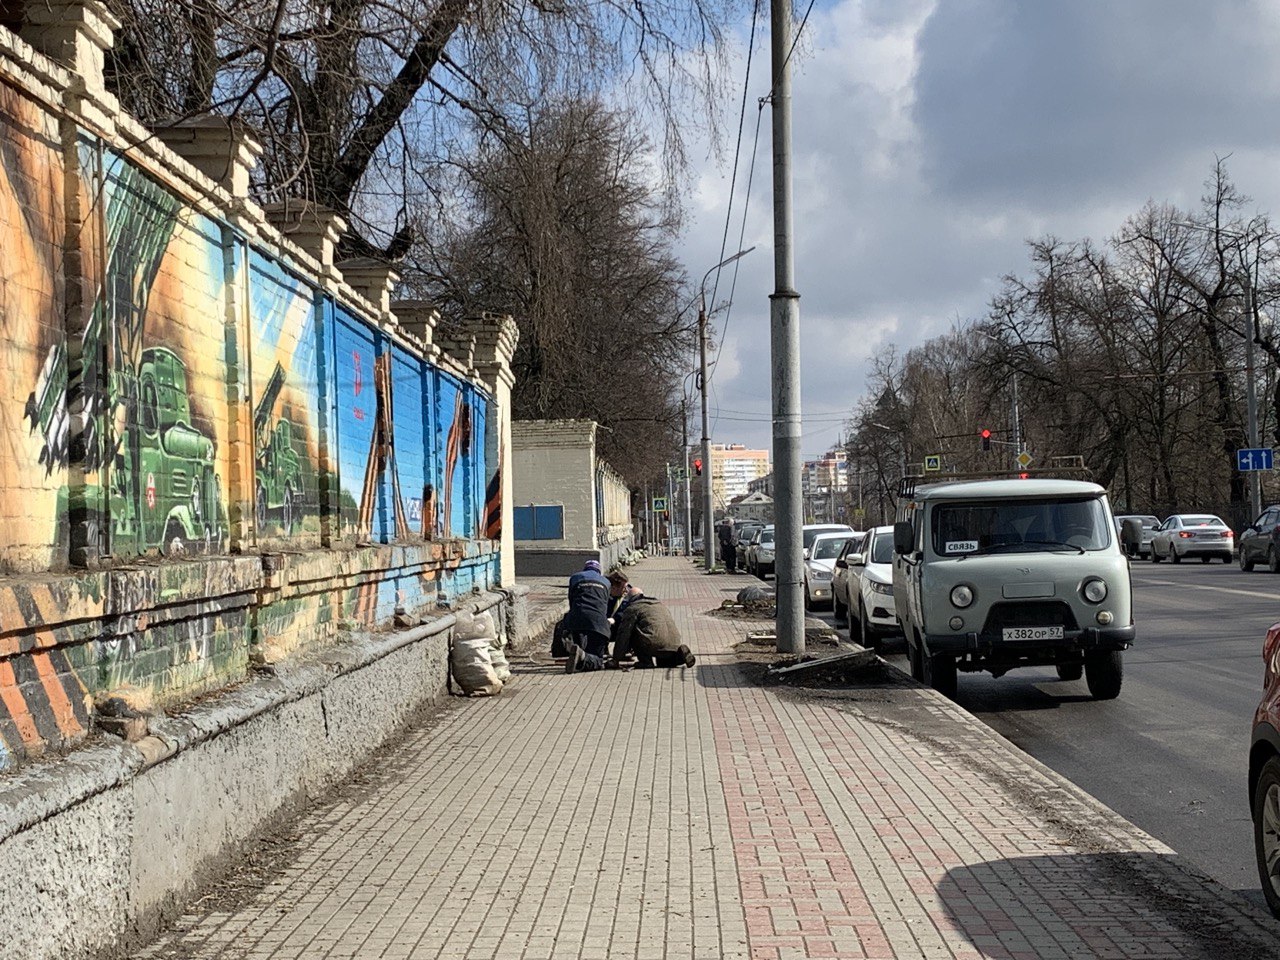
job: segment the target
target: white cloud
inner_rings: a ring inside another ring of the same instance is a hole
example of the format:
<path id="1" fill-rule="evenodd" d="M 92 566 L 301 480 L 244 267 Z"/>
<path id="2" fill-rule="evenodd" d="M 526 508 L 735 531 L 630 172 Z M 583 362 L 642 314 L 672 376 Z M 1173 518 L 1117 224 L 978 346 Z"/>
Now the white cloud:
<path id="1" fill-rule="evenodd" d="M 1229 156 L 1228 172 L 1263 212 L 1280 208 L 1280 132 L 1270 120 L 1280 105 L 1280 6 L 1263 0 L 1233 5 L 1230 14 L 1199 0 L 1075 0 L 1067 5 L 1018 0 L 974 0 L 964 3 L 923 0 L 841 0 L 813 12 L 793 62 L 795 258 L 801 312 L 803 399 L 806 455 L 818 453 L 839 434 L 827 428 L 833 412 L 849 412 L 862 393 L 871 358 L 894 343 L 904 350 L 948 329 L 958 320 L 980 316 L 1005 275 L 1027 269 L 1025 240 L 1044 234 L 1105 239 L 1149 199 L 1195 207 L 1216 156 Z M 742 261 L 731 325 L 712 397 L 723 410 L 752 412 L 755 418 L 721 419 L 715 439 L 766 447 L 770 441 L 769 294 L 773 287 L 770 117 L 767 108 L 761 127 L 745 245 L 758 248 Z M 721 166 L 707 159 L 692 189 L 683 257 L 694 282 L 719 259 L 732 153 Z M 739 195 L 750 157 L 756 99 L 768 90 L 767 21 L 753 68 Z M 734 132 L 741 86 L 725 105 L 725 127 Z M 727 249 L 734 251 L 740 219 L 736 210 Z M 744 49 L 731 67 L 740 79 Z"/>

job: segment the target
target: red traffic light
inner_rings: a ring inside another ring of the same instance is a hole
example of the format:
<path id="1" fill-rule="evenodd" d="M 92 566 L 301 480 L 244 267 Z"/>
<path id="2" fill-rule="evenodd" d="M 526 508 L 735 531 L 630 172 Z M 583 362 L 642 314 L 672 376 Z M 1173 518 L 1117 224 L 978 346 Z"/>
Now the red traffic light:
<path id="1" fill-rule="evenodd" d="M 991 435 L 991 430 L 984 428 L 981 432 L 981 437 L 984 439 L 990 439 Z"/>
<path id="2" fill-rule="evenodd" d="M 983 428 L 980 432 L 982 450 L 987 451 L 991 450 L 992 436 L 992 431 L 988 428 Z"/>
<path id="3" fill-rule="evenodd" d="M 693 463 L 695 470 L 696 475 L 702 475 L 702 470 L 703 462 L 701 458 L 695 458 Z"/>

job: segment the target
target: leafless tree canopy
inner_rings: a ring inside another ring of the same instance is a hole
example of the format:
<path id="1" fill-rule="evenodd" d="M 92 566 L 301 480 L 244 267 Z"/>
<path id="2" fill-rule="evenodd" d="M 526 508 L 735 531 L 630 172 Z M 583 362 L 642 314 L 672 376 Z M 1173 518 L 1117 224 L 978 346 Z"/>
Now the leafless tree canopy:
<path id="1" fill-rule="evenodd" d="M 430 277 L 425 291 L 455 318 L 486 310 L 509 311 L 524 319 L 516 363 L 515 414 L 524 418 L 592 418 L 606 428 L 600 440 L 605 456 L 630 478 L 655 478 L 679 445 L 679 411 L 672 399 L 693 354 L 693 315 L 681 287 L 682 271 L 670 253 L 677 223 L 648 185 L 653 172 L 645 142 L 628 128 L 624 117 L 600 104 L 575 100 L 551 104 L 530 112 L 523 142 L 496 137 L 465 174 L 470 197 L 423 233 L 442 240 L 424 245 L 432 259 L 420 273 Z"/>
<path id="2" fill-rule="evenodd" d="M 1164 514 L 1181 509 L 1215 510 L 1239 525 L 1248 520 L 1246 483 L 1236 468 L 1236 450 L 1246 446 L 1246 339 L 1250 331 L 1245 284 L 1251 287 L 1261 445 L 1280 444 L 1276 369 L 1280 344 L 1272 318 L 1280 291 L 1280 238 L 1266 216 L 1245 216 L 1247 203 L 1218 162 L 1198 210 L 1149 203 L 1104 244 L 1047 237 L 1029 242 L 1030 266 L 1025 274 L 1007 276 L 986 317 L 879 365 L 851 425 L 850 453 L 867 486 L 871 511 L 889 508 L 889 489 L 905 462 L 918 470 L 925 455 L 942 454 L 945 465 L 958 471 L 1013 468 L 1012 394 L 1017 381 L 1022 439 L 1037 468 L 1050 466 L 1056 457 L 1082 457 L 1097 481 L 1109 486 L 1119 509 Z M 978 434 L 983 427 L 993 429 L 993 450 L 983 453 Z"/>
<path id="3" fill-rule="evenodd" d="M 413 206 L 434 192 L 442 168 L 474 154 L 476 127 L 504 134 L 522 127 L 521 116 L 548 96 L 607 97 L 642 112 L 663 132 L 658 148 L 670 170 L 682 162 L 682 130 L 716 95 L 722 29 L 736 0 L 109 0 L 123 24 L 109 58 L 109 79 L 126 108 L 157 127 L 204 113 L 238 117 L 260 132 L 266 148 L 258 190 L 267 200 L 300 195 L 353 216 L 366 254 L 382 247 L 399 254 L 412 239 L 408 227 Z"/>

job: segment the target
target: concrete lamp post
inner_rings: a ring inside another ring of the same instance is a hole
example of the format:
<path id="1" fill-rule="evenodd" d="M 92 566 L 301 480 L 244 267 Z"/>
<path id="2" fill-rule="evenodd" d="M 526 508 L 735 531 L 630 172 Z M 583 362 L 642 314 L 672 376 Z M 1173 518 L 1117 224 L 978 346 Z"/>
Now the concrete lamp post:
<path id="1" fill-rule="evenodd" d="M 701 415 L 702 431 L 701 444 L 703 465 L 704 555 L 704 569 L 709 572 L 715 567 L 714 536 L 713 472 L 711 458 L 708 407 L 707 329 L 708 323 L 705 293 L 705 284 L 713 272 L 739 259 L 754 250 L 754 246 L 738 252 L 716 264 L 708 270 L 702 279 L 699 290 L 700 301 L 698 323 L 700 363 Z"/>

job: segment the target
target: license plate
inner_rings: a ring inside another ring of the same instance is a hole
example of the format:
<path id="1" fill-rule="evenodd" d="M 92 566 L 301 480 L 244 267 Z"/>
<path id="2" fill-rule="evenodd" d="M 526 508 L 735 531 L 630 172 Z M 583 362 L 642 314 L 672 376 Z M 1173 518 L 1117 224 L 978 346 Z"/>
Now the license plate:
<path id="1" fill-rule="evenodd" d="M 1063 626 L 1041 626 L 1039 627 L 1016 627 L 1003 629 L 1003 640 L 1008 641 L 1031 641 L 1055 639 L 1061 639 L 1065 636 Z"/>

